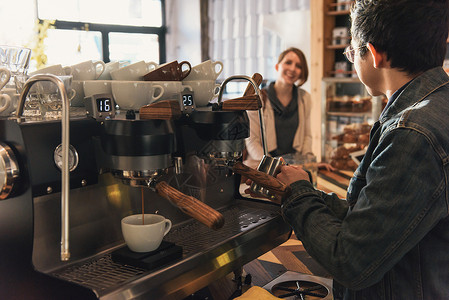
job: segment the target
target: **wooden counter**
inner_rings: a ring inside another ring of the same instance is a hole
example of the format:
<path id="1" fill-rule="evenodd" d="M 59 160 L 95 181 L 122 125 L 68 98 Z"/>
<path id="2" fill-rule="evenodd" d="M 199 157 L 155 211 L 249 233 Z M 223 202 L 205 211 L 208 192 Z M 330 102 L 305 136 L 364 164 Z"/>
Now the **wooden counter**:
<path id="1" fill-rule="evenodd" d="M 346 198 L 347 189 L 351 178 L 354 172 L 350 171 L 345 171 L 341 170 L 330 172 L 332 171 L 319 170 L 318 174 L 317 183 L 317 188 L 324 191 L 328 193 L 333 192 L 337 194 L 341 198 Z"/>

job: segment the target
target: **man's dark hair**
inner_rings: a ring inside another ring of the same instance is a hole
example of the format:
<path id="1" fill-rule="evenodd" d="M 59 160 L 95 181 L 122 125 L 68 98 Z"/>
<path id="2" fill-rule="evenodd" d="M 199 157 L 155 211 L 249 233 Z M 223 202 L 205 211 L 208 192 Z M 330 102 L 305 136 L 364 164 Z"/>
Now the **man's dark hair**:
<path id="1" fill-rule="evenodd" d="M 365 46 L 368 42 L 374 45 L 377 51 L 385 52 L 392 68 L 397 68 L 410 74 L 416 74 L 438 66 L 442 66 L 446 51 L 446 45 L 448 37 L 449 19 L 449 0 L 356 0 L 351 11 L 352 26 L 351 31 L 352 37 L 361 48 L 360 55 L 365 55 L 368 50 Z"/>

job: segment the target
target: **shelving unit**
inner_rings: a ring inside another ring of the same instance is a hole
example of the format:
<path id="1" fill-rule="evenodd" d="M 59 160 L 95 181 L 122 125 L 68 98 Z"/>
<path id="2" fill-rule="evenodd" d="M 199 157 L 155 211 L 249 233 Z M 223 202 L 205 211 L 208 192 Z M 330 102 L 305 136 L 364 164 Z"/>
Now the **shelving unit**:
<path id="1" fill-rule="evenodd" d="M 315 82 L 312 86 L 312 97 L 320 100 L 321 118 L 321 161 L 331 162 L 331 155 L 339 147 L 353 148 L 360 147 L 357 140 L 358 131 L 353 132 L 354 136 L 345 136 L 344 128 L 362 128 L 366 131 L 369 126 L 380 114 L 382 107 L 382 98 L 372 98 L 358 78 L 350 63 L 346 59 L 343 53 L 344 49 L 349 45 L 350 39 L 344 37 L 335 42 L 333 32 L 336 27 L 343 27 L 350 28 L 349 7 L 353 1 L 342 2 L 337 0 L 311 0 L 312 26 L 316 26 L 312 31 L 312 35 L 317 37 L 312 39 L 312 63 L 316 68 L 313 72 L 312 77 Z M 336 69 L 336 63 L 348 64 L 346 68 Z M 366 133 L 363 131 L 363 141 L 366 141 Z"/>
<path id="2" fill-rule="evenodd" d="M 379 115 L 382 108 L 382 98 L 370 96 L 361 82 L 356 78 L 331 78 L 329 77 L 322 80 L 322 94 L 323 96 L 321 105 L 322 109 L 322 160 L 334 164 L 333 160 L 337 157 L 335 153 L 339 147 L 343 147 L 360 150 L 367 144 L 368 140 L 369 127 Z M 355 165 L 339 163 L 337 164 L 351 170 Z"/>

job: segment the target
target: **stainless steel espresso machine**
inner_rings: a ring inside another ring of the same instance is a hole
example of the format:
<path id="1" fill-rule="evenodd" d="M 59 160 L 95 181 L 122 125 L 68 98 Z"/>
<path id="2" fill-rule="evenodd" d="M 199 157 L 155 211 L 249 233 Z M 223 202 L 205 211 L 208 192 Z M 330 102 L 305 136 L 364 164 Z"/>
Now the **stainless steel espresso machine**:
<path id="1" fill-rule="evenodd" d="M 280 215 L 278 206 L 268 202 L 245 199 L 239 193 L 240 176 L 232 173 L 232 165 L 241 159 L 245 139 L 249 134 L 249 121 L 244 109 L 229 109 L 225 101 L 214 107 L 195 108 L 194 103 L 182 100 L 148 107 L 138 113 L 116 113 L 111 95 L 97 95 L 86 100 L 87 114 L 71 114 L 63 84 L 57 77 L 49 75 L 35 75 L 25 85 L 15 117 L 0 118 L 0 299 L 182 299 L 233 271 L 287 240 L 292 232 Z M 122 217 L 143 212 L 161 214 L 172 221 L 173 227 L 164 238 L 165 248 L 150 254 L 129 253 L 122 237 L 120 223 Z M 62 118 L 51 120 L 36 120 L 22 116 L 26 94 L 33 83 L 41 80 L 51 81 L 58 85 L 63 102 Z M 175 114 L 153 113 L 167 111 L 167 107 Z"/>

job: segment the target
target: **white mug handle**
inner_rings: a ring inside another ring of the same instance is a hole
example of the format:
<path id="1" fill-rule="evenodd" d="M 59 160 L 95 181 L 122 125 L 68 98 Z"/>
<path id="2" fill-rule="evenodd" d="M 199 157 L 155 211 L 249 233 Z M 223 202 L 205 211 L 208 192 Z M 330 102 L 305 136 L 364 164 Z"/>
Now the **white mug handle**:
<path id="1" fill-rule="evenodd" d="M 154 62 L 146 62 L 147 70 L 148 72 L 154 70 L 158 67 L 158 64 Z"/>
<path id="2" fill-rule="evenodd" d="M 65 66 L 64 68 L 63 66 L 64 73 L 69 76 L 70 75 L 72 75 L 72 67 L 70 66 Z"/>
<path id="3" fill-rule="evenodd" d="M 69 101 L 71 101 L 75 98 L 76 94 L 76 90 L 75 89 L 71 89 L 69 90 L 70 94 L 69 92 L 70 95 L 68 95 Z"/>
<path id="4" fill-rule="evenodd" d="M 4 112 L 11 104 L 11 97 L 7 94 L 0 94 L 0 104 L 4 102 L 4 103 L 0 108 L 0 113 Z"/>
<path id="5" fill-rule="evenodd" d="M 158 85 L 154 85 L 153 96 L 153 102 L 154 102 L 161 98 L 164 92 L 164 88 L 162 86 Z M 160 92 L 159 93 L 157 96 L 155 96 L 158 89 L 159 89 Z"/>
<path id="6" fill-rule="evenodd" d="M 213 91 L 214 97 L 218 96 L 219 94 L 221 85 L 220 84 L 216 84 Z"/>
<path id="7" fill-rule="evenodd" d="M 102 61 L 96 61 L 95 63 L 94 61 L 94 66 L 96 74 L 95 80 L 96 79 L 97 79 L 101 76 L 105 69 L 105 63 Z"/>
<path id="8" fill-rule="evenodd" d="M 164 236 L 169 232 L 172 226 L 172 224 L 171 220 L 167 219 L 165 219 L 165 227 Z"/>
<path id="9" fill-rule="evenodd" d="M 10 71 L 6 68 L 1 67 L 0 70 L 0 89 L 2 89 L 9 81 L 11 76 Z"/>
<path id="10" fill-rule="evenodd" d="M 216 76 L 215 80 L 220 75 L 223 70 L 223 63 L 220 61 L 217 61 L 213 62 L 213 69 Z M 218 73 L 216 70 L 216 66 L 219 65 L 220 67 Z"/>
<path id="11" fill-rule="evenodd" d="M 193 92 L 193 88 L 189 85 L 182 85 L 182 91 L 184 91 L 186 89 L 191 90 L 189 91 Z"/>

